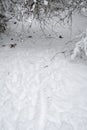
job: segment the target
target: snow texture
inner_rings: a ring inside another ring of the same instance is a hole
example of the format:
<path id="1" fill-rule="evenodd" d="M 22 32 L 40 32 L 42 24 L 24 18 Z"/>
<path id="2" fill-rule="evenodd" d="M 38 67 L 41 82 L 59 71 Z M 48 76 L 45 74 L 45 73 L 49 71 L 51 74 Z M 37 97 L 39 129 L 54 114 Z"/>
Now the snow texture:
<path id="1" fill-rule="evenodd" d="M 31 33 L 25 36 L 20 34 L 15 31 L 20 28 L 18 24 L 14 33 L 11 28 L 7 28 L 12 32 L 1 35 L 0 42 L 0 130 L 87 130 L 87 65 L 83 63 L 77 63 L 70 61 L 65 57 L 64 53 L 60 53 L 64 48 L 65 42 L 69 41 L 69 30 L 65 29 L 60 29 L 59 33 L 64 37 L 61 40 L 58 36 L 55 38 L 50 36 L 44 38 L 41 32 L 38 31 L 34 32 L 33 27 Z M 77 31 L 74 26 L 73 33 L 73 37 Z M 36 24 L 35 24 L 34 28 L 37 29 Z M 87 20 L 84 25 L 85 27 Z M 65 50 L 68 47 L 66 46 Z M 77 24 L 75 23 L 73 26 Z M 81 15 L 80 18 L 81 20 Z"/>

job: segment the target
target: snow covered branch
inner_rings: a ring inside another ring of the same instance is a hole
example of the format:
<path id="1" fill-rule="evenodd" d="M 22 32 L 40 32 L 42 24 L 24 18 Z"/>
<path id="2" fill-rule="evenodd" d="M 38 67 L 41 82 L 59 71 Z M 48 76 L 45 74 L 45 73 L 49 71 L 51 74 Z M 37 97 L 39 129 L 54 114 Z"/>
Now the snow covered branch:
<path id="1" fill-rule="evenodd" d="M 86 33 L 85 37 L 81 37 L 83 38 L 78 42 L 77 42 L 73 51 L 73 55 L 72 53 L 71 58 L 73 60 L 79 55 L 81 55 L 81 51 L 83 51 L 87 57 L 87 31 L 86 29 Z"/>

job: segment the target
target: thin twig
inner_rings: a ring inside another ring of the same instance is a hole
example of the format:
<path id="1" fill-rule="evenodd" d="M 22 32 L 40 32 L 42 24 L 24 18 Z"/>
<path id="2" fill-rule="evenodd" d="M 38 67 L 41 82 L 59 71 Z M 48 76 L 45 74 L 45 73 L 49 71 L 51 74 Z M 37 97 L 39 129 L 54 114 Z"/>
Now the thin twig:
<path id="1" fill-rule="evenodd" d="M 49 60 L 52 61 L 53 61 L 57 55 L 62 54 L 64 54 L 64 57 L 67 50 L 64 51 L 56 52 L 56 54 Z"/>

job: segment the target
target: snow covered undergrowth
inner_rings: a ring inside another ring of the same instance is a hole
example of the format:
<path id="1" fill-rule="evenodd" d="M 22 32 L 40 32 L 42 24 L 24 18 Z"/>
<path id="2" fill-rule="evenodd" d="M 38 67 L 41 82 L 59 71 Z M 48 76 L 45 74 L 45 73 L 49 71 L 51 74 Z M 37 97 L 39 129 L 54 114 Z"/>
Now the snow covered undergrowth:
<path id="1" fill-rule="evenodd" d="M 51 38 L 45 39 L 41 37 L 38 40 L 33 34 L 32 38 L 25 38 L 21 40 L 17 37 L 13 36 L 2 36 L 0 47 L 0 130 L 87 130 L 87 66 L 81 63 L 77 64 L 69 61 L 65 58 L 63 53 L 56 53 L 61 51 L 66 40 L 68 36 L 64 39 L 58 39 Z M 18 45 L 15 46 L 10 46 L 14 43 Z M 14 38 L 11 40 L 9 39 Z"/>

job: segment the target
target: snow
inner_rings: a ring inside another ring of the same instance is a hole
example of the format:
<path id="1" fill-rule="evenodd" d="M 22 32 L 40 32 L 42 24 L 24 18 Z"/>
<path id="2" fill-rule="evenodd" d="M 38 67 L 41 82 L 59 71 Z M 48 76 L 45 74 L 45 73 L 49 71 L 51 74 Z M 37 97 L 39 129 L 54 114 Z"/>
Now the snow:
<path id="1" fill-rule="evenodd" d="M 0 46 L 0 130 L 87 130 L 87 66 L 84 61 L 82 62 L 75 62 L 70 59 L 70 55 L 66 57 L 61 51 L 64 49 L 73 49 L 70 43 L 67 47 L 66 43 L 70 40 L 69 32 L 71 31 L 60 27 L 59 33 L 64 37 L 61 39 L 57 36 L 55 37 L 51 34 L 54 37 L 43 37 L 43 33 L 40 32 L 40 29 L 37 33 L 37 29 L 35 32 L 30 30 L 30 34 L 19 36 L 19 33 L 15 33 L 15 36 L 13 31 L 8 34 L 8 33 L 1 35 Z M 83 22 L 84 26 L 82 30 L 82 24 L 80 20 L 79 29 L 73 28 L 73 38 L 76 32 L 78 34 L 77 30 L 83 31 L 86 26 L 86 17 Z M 14 47 L 10 48 L 10 44 L 14 44 L 14 43 L 18 44 Z M 31 38 L 27 36 L 32 36 Z M 10 39 L 13 38 L 13 40 Z M 81 20 L 81 15 L 80 18 Z"/>
<path id="2" fill-rule="evenodd" d="M 44 5 L 48 6 L 46 5 L 48 5 L 48 1 L 44 0 Z"/>
<path id="3" fill-rule="evenodd" d="M 87 57 L 87 29 L 85 34 L 86 36 L 81 38 L 79 42 L 77 42 L 72 55 L 71 56 L 72 61 L 74 59 L 75 59 L 78 54 L 80 55 L 82 50 L 85 54 Z"/>

